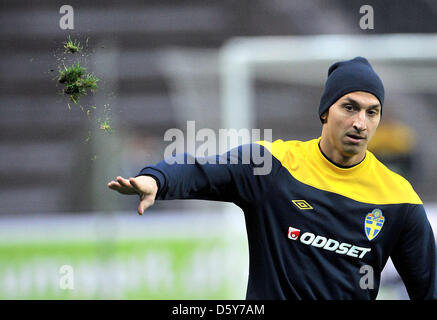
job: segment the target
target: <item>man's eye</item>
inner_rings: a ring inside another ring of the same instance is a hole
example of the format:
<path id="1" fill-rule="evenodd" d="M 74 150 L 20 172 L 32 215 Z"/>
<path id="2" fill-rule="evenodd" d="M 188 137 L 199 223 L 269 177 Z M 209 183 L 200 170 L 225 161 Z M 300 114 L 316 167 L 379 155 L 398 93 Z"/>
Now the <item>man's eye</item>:
<path id="1" fill-rule="evenodd" d="M 352 105 L 346 105 L 344 106 L 346 110 L 351 111 L 354 109 Z"/>

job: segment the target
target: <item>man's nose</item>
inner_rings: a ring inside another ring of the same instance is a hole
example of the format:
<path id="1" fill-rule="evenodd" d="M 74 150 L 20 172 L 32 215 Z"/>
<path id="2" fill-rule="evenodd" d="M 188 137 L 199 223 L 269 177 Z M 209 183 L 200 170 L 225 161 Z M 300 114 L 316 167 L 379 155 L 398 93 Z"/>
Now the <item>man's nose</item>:
<path id="1" fill-rule="evenodd" d="M 366 115 L 365 110 L 361 110 L 356 116 L 354 120 L 354 125 L 353 123 L 354 128 L 358 131 L 362 131 L 366 130 Z"/>

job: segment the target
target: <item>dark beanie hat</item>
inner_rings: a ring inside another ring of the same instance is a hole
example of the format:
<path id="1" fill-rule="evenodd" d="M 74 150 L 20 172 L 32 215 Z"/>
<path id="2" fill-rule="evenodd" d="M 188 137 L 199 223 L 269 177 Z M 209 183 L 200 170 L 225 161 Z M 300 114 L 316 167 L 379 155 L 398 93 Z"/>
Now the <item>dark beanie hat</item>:
<path id="1" fill-rule="evenodd" d="M 377 97 L 380 102 L 382 108 L 384 100 L 384 87 L 382 81 L 365 58 L 361 57 L 356 57 L 351 60 L 337 62 L 330 66 L 328 72 L 328 76 L 319 106 L 319 117 L 335 103 L 340 98 L 346 94 L 355 91 L 363 91 L 368 92 Z"/>

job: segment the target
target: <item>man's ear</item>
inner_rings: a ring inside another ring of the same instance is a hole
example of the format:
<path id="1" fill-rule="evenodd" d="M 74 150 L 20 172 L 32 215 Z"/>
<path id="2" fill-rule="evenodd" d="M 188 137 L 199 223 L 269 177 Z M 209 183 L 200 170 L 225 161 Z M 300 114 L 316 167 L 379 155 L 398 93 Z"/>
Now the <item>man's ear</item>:
<path id="1" fill-rule="evenodd" d="M 322 114 L 320 117 L 322 121 L 322 122 L 324 125 L 327 121 L 329 109 L 323 113 Z"/>

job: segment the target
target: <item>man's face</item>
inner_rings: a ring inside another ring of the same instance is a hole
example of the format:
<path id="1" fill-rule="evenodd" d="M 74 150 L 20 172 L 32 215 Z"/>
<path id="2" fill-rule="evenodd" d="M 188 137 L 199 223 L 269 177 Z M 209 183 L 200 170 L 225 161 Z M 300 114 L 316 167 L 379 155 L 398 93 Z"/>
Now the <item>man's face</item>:
<path id="1" fill-rule="evenodd" d="M 325 122 L 322 133 L 328 140 L 329 147 L 336 150 L 328 150 L 336 153 L 342 157 L 349 158 L 358 155 L 364 155 L 369 142 L 376 130 L 380 121 L 381 111 L 381 106 L 379 101 L 374 95 L 367 92 L 359 91 L 346 94 L 334 103 L 322 117 Z"/>

